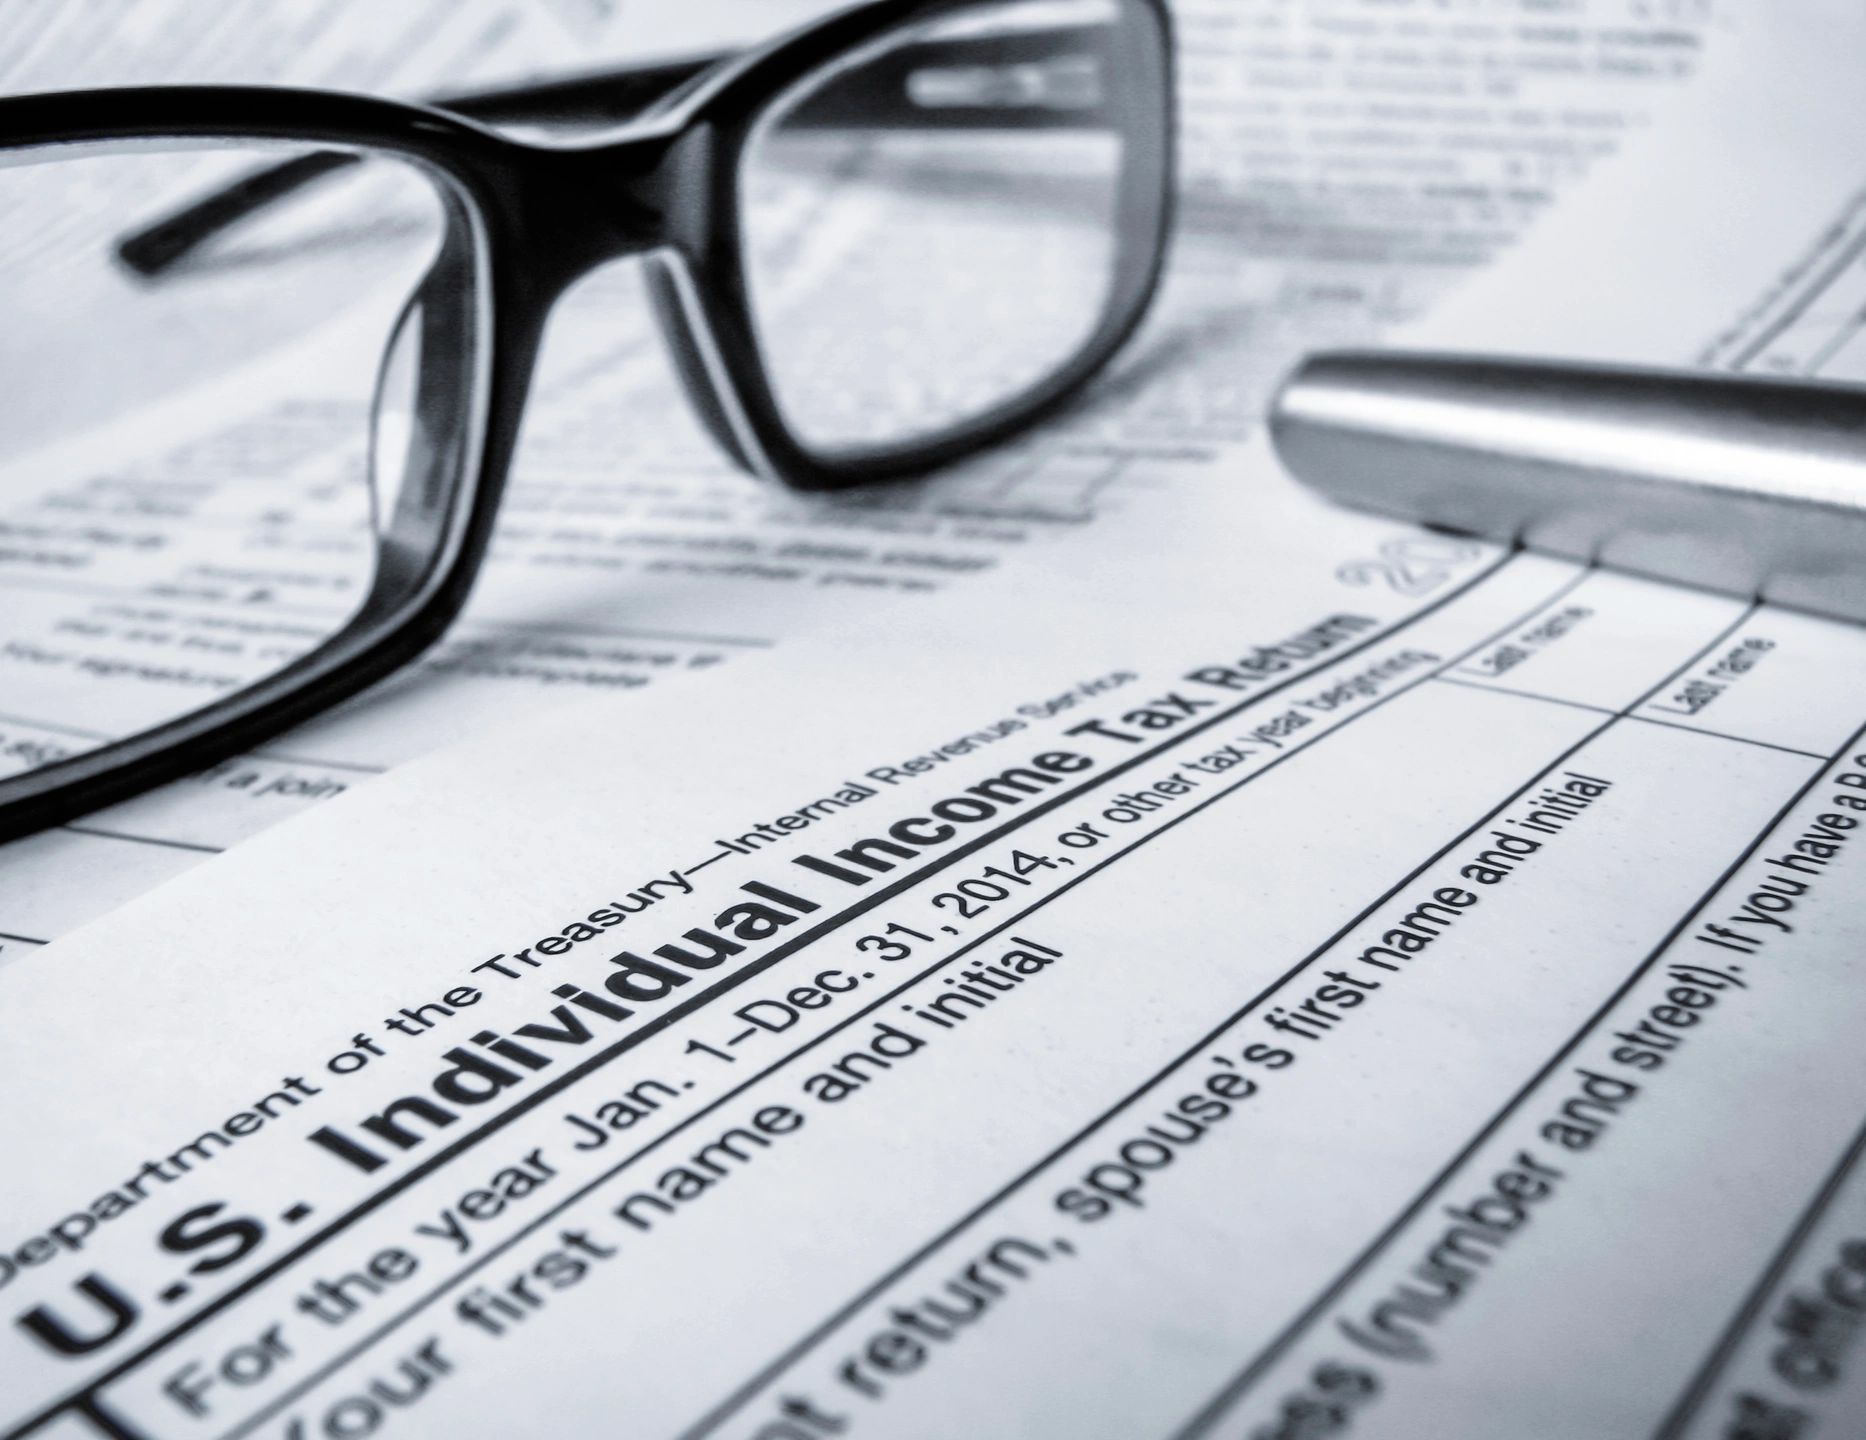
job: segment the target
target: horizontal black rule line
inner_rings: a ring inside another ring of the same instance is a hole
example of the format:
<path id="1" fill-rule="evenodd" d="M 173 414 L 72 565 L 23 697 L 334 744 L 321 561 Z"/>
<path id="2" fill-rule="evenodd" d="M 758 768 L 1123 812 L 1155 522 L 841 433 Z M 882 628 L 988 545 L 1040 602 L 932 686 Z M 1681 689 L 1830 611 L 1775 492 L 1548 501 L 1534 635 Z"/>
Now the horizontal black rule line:
<path id="1" fill-rule="evenodd" d="M 60 828 L 72 833 L 139 844 L 150 845 L 212 855 L 223 853 L 220 847 L 170 839 L 165 837 L 112 830 L 72 823 L 67 823 Z"/>

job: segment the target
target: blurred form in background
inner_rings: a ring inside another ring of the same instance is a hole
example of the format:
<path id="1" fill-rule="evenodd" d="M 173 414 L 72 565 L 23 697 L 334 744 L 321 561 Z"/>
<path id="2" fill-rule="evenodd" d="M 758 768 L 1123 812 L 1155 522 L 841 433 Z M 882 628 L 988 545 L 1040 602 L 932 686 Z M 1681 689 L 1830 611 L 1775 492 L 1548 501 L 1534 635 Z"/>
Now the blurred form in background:
<path id="1" fill-rule="evenodd" d="M 726 466 L 674 396 L 630 263 L 591 277 L 558 313 L 488 575 L 468 616 L 418 667 L 257 755 L 0 852 L 0 932 L 44 940 L 248 833 L 478 725 L 581 690 L 629 688 L 987 569 L 1046 535 L 1212 483 L 1258 420 L 1269 381 L 1303 348 L 1357 338 L 1412 314 L 1498 251 L 1692 74 L 1715 34 L 1710 6 L 1672 7 L 1658 20 L 1627 0 L 1602 0 L 1557 26 L 1526 2 L 1472 12 L 1341 0 L 1296 7 L 1250 0 L 1189 0 L 1175 7 L 1182 49 L 1184 222 L 1157 317 L 1080 410 L 1018 446 L 925 482 L 821 500 L 763 490 Z M 224 160 L 185 155 L 87 159 L 50 204 L 31 167 L 0 173 L 0 307 L 9 318 L 0 364 L 11 399 L 0 505 L 0 584 L 9 596 L 0 656 L 0 703 L 0 764 L 25 769 L 98 742 L 155 704 L 226 685 L 311 643 L 362 580 L 356 539 L 371 523 L 352 418 L 374 389 L 381 335 L 434 246 L 440 215 L 431 185 L 397 165 L 244 225 L 171 285 L 135 286 L 100 243 L 123 216 L 157 212 Z M 333 1 L 263 10 L 129 3 L 109 13 L 43 4 L 0 14 L 0 85 L 10 92 L 119 83 L 226 81 L 310 84 L 410 96 L 651 56 L 717 50 L 828 8 L 738 0 L 625 7 L 455 4 L 383 24 L 380 6 Z M 872 408 L 851 400 L 880 370 L 837 346 L 839 281 L 871 232 L 848 222 L 800 231 L 773 190 L 770 255 L 791 312 L 820 322 L 792 333 L 796 405 L 827 433 L 855 433 Z M 1094 156 L 1077 155 L 1025 197 L 1035 213 L 1093 177 Z M 1007 266 L 1035 256 L 972 235 Z M 961 359 L 975 328 L 953 326 L 949 339 Z M 321 338 L 315 366 L 301 347 L 309 325 Z"/>

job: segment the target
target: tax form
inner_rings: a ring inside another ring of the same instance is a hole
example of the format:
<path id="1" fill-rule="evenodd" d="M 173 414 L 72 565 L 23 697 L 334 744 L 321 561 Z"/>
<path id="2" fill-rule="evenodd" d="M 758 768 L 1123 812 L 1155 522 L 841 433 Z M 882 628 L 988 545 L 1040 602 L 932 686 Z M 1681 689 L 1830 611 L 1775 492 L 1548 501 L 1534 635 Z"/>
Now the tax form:
<path id="1" fill-rule="evenodd" d="M 7 1434 L 296 1437 L 537 1432 L 714 1436 L 1851 1434 L 1866 1406 L 1857 1324 L 1866 1222 L 1860 854 L 1866 803 L 1866 630 L 1320 508 L 1249 449 L 1222 490 L 1175 486 L 964 588 L 635 696 L 599 698 L 488 732 L 300 816 L 6 969 L 8 1111 L 0 1269 Z M 1838 35 L 1777 37 L 1648 145 L 1673 165 L 1617 172 L 1448 311 L 1438 335 L 1492 346 L 1534 324 L 1631 356 L 1746 353 L 1846 373 L 1858 173 L 1822 139 L 1856 118 L 1842 86 L 1757 84 L 1859 49 Z M 1747 171 L 1743 226 L 1714 167 L 1732 128 L 1776 162 Z M 1687 245 L 1704 285 L 1675 281 Z"/>
<path id="2" fill-rule="evenodd" d="M 157 793 L 0 849 L 0 965 L 251 835 L 483 724 L 560 705 L 566 695 L 636 690 L 762 650 L 885 601 L 911 603 L 1175 493 L 1222 487 L 1278 373 L 1305 347 L 1357 338 L 1413 315 L 1555 208 L 1568 187 L 1698 81 L 1704 60 L 1739 39 L 1708 6 L 1649 13 L 1623 0 L 1603 0 L 1558 26 L 1515 4 L 1482 16 L 1347 0 L 1305 6 L 1188 0 L 1176 7 L 1185 103 L 1183 233 L 1156 322 L 1092 400 L 1067 422 L 959 472 L 874 494 L 824 499 L 771 493 L 730 470 L 687 418 L 663 368 L 630 270 L 594 276 L 559 311 L 489 569 L 469 615 L 414 669 L 296 733 Z M 240 400 L 220 385 L 196 405 L 197 430 L 112 440 L 120 460 L 60 473 L 40 504 L 7 518 L 71 557 L 56 573 L 0 558 L 0 586 L 17 612 L 44 616 L 40 651 L 108 667 L 169 664 L 193 642 L 290 622 L 291 576 L 313 557 L 282 550 L 275 512 L 313 509 L 339 452 L 359 432 L 347 410 Z M 822 6 L 718 3 L 677 8 L 447 6 L 385 50 L 364 6 L 306 6 L 280 34 L 198 10 L 135 26 L 83 27 L 84 12 L 47 12 L 0 50 L 17 57 L 5 79 L 23 89 L 70 82 L 77 53 L 87 82 L 252 79 L 356 85 L 410 95 L 530 70 L 753 38 Z M 229 518 L 225 553 L 189 545 L 195 514 L 156 524 L 138 499 L 194 489 L 196 456 L 262 426 L 290 426 L 304 474 L 232 476 L 212 497 Z M 0 705 L 0 764 L 95 742 L 122 693 L 57 715 Z M 163 561 L 140 575 L 89 535 L 121 528 Z M 94 331 L 52 306 L 39 341 L 90 347 Z M 860 235 L 824 236 L 821 273 L 860 256 Z M 164 72 L 134 68 L 151 32 L 164 36 Z M 832 285 L 799 303 L 833 308 Z"/>

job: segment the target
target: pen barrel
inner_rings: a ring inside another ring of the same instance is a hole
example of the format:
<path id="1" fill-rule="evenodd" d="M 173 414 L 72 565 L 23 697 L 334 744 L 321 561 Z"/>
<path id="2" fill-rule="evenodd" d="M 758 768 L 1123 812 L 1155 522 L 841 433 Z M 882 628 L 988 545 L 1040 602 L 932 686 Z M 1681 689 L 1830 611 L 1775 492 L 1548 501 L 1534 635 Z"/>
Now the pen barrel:
<path id="1" fill-rule="evenodd" d="M 1344 351 L 1313 355 L 1285 383 L 1272 406 L 1270 428 L 1280 459 L 1298 479 L 1340 503 L 1651 576 L 1866 622 L 1866 390 L 1830 383 L 1388 351 Z"/>

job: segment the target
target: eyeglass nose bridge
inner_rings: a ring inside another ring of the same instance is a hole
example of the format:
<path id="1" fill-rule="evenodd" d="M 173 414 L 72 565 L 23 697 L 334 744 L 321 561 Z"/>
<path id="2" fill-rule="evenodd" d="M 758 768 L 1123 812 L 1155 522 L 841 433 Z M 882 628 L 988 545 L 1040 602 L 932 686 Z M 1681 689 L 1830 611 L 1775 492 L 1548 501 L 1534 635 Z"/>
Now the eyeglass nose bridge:
<path id="1" fill-rule="evenodd" d="M 775 473 L 717 356 L 719 340 L 692 290 L 691 272 L 715 236 L 712 138 L 707 126 L 696 126 L 673 134 L 650 132 L 619 136 L 589 148 L 552 152 L 550 161 L 525 165 L 524 213 L 537 263 L 532 278 L 554 302 L 577 281 L 602 266 L 622 259 L 643 258 L 649 306 L 665 343 L 674 376 L 704 428 L 732 461 L 748 473 L 768 478 Z"/>
<path id="2" fill-rule="evenodd" d="M 679 137 L 650 133 L 621 136 L 594 146 L 570 150 L 534 151 L 517 178 L 523 190 L 519 209 L 527 254 L 523 257 L 535 281 L 557 294 L 597 268 L 617 260 L 641 256 L 677 242 L 678 216 L 684 196 L 685 144 Z"/>

